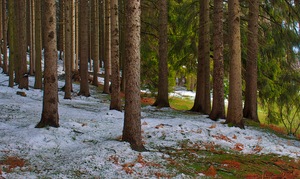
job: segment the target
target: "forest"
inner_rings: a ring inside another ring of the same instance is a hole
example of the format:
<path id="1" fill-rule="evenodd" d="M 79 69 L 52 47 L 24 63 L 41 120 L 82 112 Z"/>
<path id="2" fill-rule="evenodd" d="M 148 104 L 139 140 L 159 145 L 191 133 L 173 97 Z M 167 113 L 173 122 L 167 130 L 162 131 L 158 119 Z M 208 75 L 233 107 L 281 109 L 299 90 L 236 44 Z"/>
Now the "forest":
<path id="1" fill-rule="evenodd" d="M 300 154 L 300 15 L 300 0 L 294 0 L 134 0 L 130 1 L 118 0 L 0 0 L 0 131 L 0 178 L 184 178 L 296 178 L 300 176 L 299 160 Z"/>

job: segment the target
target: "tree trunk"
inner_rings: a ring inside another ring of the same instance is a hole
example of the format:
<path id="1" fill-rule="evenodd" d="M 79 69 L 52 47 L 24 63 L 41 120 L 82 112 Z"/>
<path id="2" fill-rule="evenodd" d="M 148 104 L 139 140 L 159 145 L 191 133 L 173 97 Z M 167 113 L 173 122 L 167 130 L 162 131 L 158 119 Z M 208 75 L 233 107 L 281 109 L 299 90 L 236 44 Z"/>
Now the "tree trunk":
<path id="1" fill-rule="evenodd" d="M 26 8 L 25 10 L 26 5 L 26 1 L 17 1 L 18 17 L 18 21 L 17 19 L 18 25 L 18 39 L 17 60 L 19 60 L 19 74 L 18 72 L 19 78 L 19 84 L 18 88 L 23 89 L 28 89 L 28 80 L 27 61 L 27 49 L 26 30 Z"/>
<path id="2" fill-rule="evenodd" d="M 80 0 L 79 3 L 79 41 L 80 45 L 79 48 L 80 54 L 79 52 L 80 64 L 80 79 L 81 77 L 80 86 L 80 90 L 79 95 L 82 95 L 87 97 L 90 96 L 88 78 L 88 56 L 89 52 L 88 35 L 89 35 L 88 30 L 89 21 L 88 20 L 88 10 L 89 12 L 88 0 Z"/>
<path id="3" fill-rule="evenodd" d="M 56 35 L 56 0 L 48 0 L 44 1 L 45 9 L 45 17 L 44 15 L 45 27 L 44 33 L 45 41 L 45 59 L 44 82 L 44 88 L 43 105 L 41 121 L 36 125 L 36 128 L 42 128 L 48 126 L 59 127 L 58 103 L 58 92 L 57 69 L 57 51 L 56 44 L 57 46 Z"/>
<path id="4" fill-rule="evenodd" d="M 7 26 L 8 28 L 7 23 L 6 3 L 7 5 L 6 0 L 3 0 L 3 4 L 2 8 L 3 7 L 2 13 L 3 31 L 3 72 L 6 74 L 8 74 L 8 64 L 7 47 L 7 33 L 8 31 Z"/>
<path id="5" fill-rule="evenodd" d="M 42 21 L 41 6 L 42 8 L 41 0 L 35 0 L 35 53 L 36 57 L 35 68 L 35 81 L 34 88 L 37 89 L 42 89 L 42 67 L 41 63 L 42 59 Z"/>
<path id="6" fill-rule="evenodd" d="M 59 19 L 58 30 L 59 34 L 58 39 L 58 45 L 57 43 L 59 54 L 59 59 L 62 60 L 63 60 L 63 58 L 62 54 L 64 51 L 64 37 L 65 29 L 64 31 L 65 25 L 65 14 L 64 9 L 65 3 L 64 1 L 66 0 L 60 0 L 59 3 Z"/>
<path id="7" fill-rule="evenodd" d="M 243 118 L 242 97 L 242 87 L 241 64 L 241 47 L 240 24 L 240 11 L 239 0 L 229 0 L 228 6 L 229 10 L 229 16 L 230 38 L 230 42 L 229 46 L 230 54 L 230 59 L 229 63 L 230 67 L 229 74 L 229 92 L 228 109 L 226 123 L 231 123 L 237 127 L 244 128 Z"/>
<path id="8" fill-rule="evenodd" d="M 79 63 L 79 0 L 75 0 L 75 15 L 76 13 L 75 18 L 75 34 L 76 40 L 75 44 L 76 42 L 75 50 L 76 54 L 75 61 L 75 69 L 76 73 L 78 71 Z"/>
<path id="9" fill-rule="evenodd" d="M 104 88 L 103 93 L 109 94 L 110 92 L 109 87 L 110 89 L 109 81 L 110 83 L 111 67 L 111 38 L 110 17 L 110 0 L 105 0 L 105 58 L 104 63 L 105 69 L 104 84 Z"/>
<path id="10" fill-rule="evenodd" d="M 8 21 L 9 25 L 9 62 L 9 87 L 13 87 L 14 85 L 14 80 L 15 56 L 15 37 L 16 39 L 15 32 L 16 32 L 15 27 L 16 22 L 15 13 L 15 8 L 14 6 L 16 2 L 13 0 L 8 0 L 8 9 L 9 17 Z"/>
<path id="11" fill-rule="evenodd" d="M 259 0 L 251 0 L 253 1 L 249 1 L 249 11 L 248 32 L 247 57 L 246 66 L 246 82 L 245 97 L 245 101 L 243 113 L 243 116 L 257 122 L 259 122 L 257 111 L 257 70 L 258 48 L 258 27 L 259 5 Z"/>
<path id="12" fill-rule="evenodd" d="M 125 92 L 125 77 L 124 73 L 125 65 L 125 18 L 124 14 L 125 10 L 125 4 L 124 0 L 119 0 L 120 12 L 123 12 L 119 14 L 120 18 L 119 17 L 120 21 L 120 66 L 122 73 L 121 82 L 120 86 L 121 85 L 120 89 L 124 94 Z"/>
<path id="13" fill-rule="evenodd" d="M 92 0 L 91 8 L 92 8 L 91 14 L 92 18 L 91 22 L 92 34 L 92 51 L 93 69 L 93 84 L 94 86 L 98 86 L 98 81 L 99 63 L 99 14 L 98 1 L 96 0 Z"/>
<path id="14" fill-rule="evenodd" d="M 212 120 L 216 120 L 220 118 L 225 118 L 224 92 L 224 72 L 223 51 L 224 47 L 223 46 L 223 1 L 221 0 L 214 0 L 214 4 L 213 29 L 213 57 L 214 61 L 213 78 L 213 105 L 212 110 L 209 116 Z"/>
<path id="15" fill-rule="evenodd" d="M 140 89 L 140 31 L 141 25 L 140 20 L 141 12 L 140 1 L 126 1 L 125 15 L 126 19 L 126 41 L 125 39 L 126 47 L 125 53 L 126 57 L 126 62 L 125 73 L 126 77 L 125 110 L 124 126 L 123 131 L 123 141 L 126 141 L 130 143 L 133 150 L 141 151 L 145 150 L 142 142 L 141 129 L 141 112 Z"/>
<path id="16" fill-rule="evenodd" d="M 116 110 L 120 111 L 122 110 L 120 94 L 120 78 L 119 57 L 119 26 L 118 19 L 119 17 L 118 0 L 111 0 L 111 37 L 112 35 L 111 44 L 111 61 L 112 65 L 111 86 L 111 98 L 110 109 L 112 110 Z"/>
<path id="17" fill-rule="evenodd" d="M 210 49 L 209 26 L 209 1 L 205 0 L 200 0 L 200 30 L 199 34 L 198 55 L 198 59 L 197 82 L 196 97 L 195 99 L 193 108 L 191 109 L 192 111 L 201 112 L 205 114 L 209 114 L 211 110 L 210 87 Z"/>
<path id="18" fill-rule="evenodd" d="M 35 53 L 35 20 L 34 0 L 27 0 L 29 4 L 29 17 L 28 15 L 29 21 L 29 25 L 28 23 L 29 29 L 29 39 L 26 40 L 29 41 L 30 49 L 30 64 L 29 75 L 34 75 L 35 63 L 36 60 L 35 57 L 36 56 Z"/>
<path id="19" fill-rule="evenodd" d="M 169 101 L 168 98 L 168 65 L 167 61 L 168 57 L 168 15 L 167 0 L 160 0 L 159 11 L 159 76 L 158 91 L 158 95 L 156 100 L 153 106 L 162 107 L 170 107 Z"/>
<path id="20" fill-rule="evenodd" d="M 1 54 L 3 53 L 3 48 L 4 44 L 2 44 L 3 34 L 4 27 L 3 26 L 3 1 L 6 1 L 4 0 L 0 0 L 0 41 L 1 39 L 0 46 L 0 67 L 3 67 L 2 56 Z"/>
<path id="21" fill-rule="evenodd" d="M 72 81 L 72 69 L 71 71 L 72 63 L 72 55 L 73 57 L 72 50 L 72 12 L 73 10 L 71 8 L 72 4 L 72 0 L 65 0 L 64 13 L 65 11 L 65 42 L 65 54 L 64 58 L 65 62 L 65 86 L 64 90 L 65 92 L 64 99 L 71 99 Z"/>

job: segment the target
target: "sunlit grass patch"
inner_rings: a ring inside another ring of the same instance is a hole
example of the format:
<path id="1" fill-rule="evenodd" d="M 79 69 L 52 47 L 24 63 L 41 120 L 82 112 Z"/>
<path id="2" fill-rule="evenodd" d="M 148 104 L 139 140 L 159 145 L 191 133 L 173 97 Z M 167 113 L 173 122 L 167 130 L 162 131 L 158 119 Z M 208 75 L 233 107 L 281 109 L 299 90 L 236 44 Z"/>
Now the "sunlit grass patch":
<path id="1" fill-rule="evenodd" d="M 178 172 L 194 177 L 202 176 L 222 178 L 248 178 L 254 176 L 257 178 L 282 178 L 286 177 L 291 178 L 298 178 L 300 169 L 299 162 L 294 160 L 294 159 L 271 154 L 272 155 L 257 155 L 253 154 L 249 155 L 242 154 L 235 152 L 227 151 L 216 146 L 209 148 L 205 147 L 201 148 L 197 148 L 189 146 L 183 145 L 186 148 L 178 149 L 172 149 L 168 148 L 165 152 L 169 156 L 168 161 L 169 162 L 168 167 L 173 169 L 175 168 Z"/>

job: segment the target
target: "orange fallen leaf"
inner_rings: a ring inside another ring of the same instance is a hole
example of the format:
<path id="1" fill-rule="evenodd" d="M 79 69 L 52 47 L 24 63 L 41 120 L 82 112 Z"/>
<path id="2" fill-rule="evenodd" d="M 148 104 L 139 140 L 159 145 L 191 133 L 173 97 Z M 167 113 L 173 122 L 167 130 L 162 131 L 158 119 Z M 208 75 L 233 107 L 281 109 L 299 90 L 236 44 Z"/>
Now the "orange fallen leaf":
<path id="1" fill-rule="evenodd" d="M 253 151 L 258 153 L 259 152 L 264 148 L 260 147 L 262 146 L 256 145 L 254 149 L 253 150 Z"/>
<path id="2" fill-rule="evenodd" d="M 226 136 L 222 134 L 218 135 L 213 135 L 211 136 L 219 140 L 225 140 L 223 141 L 231 142 L 231 139 L 230 139 Z"/>
<path id="3" fill-rule="evenodd" d="M 236 143 L 233 149 L 237 151 L 242 151 L 244 149 L 244 145 L 240 143 Z"/>
<path id="4" fill-rule="evenodd" d="M 217 127 L 216 126 L 218 125 L 214 124 L 208 128 L 212 129 Z"/>
<path id="5" fill-rule="evenodd" d="M 207 171 L 203 173 L 207 176 L 214 177 L 217 175 L 217 172 L 214 166 L 212 164 Z"/>
<path id="6" fill-rule="evenodd" d="M 235 135 L 231 138 L 236 139 L 237 139 L 237 136 Z"/>
<path id="7" fill-rule="evenodd" d="M 164 127 L 164 124 L 160 124 L 154 127 L 157 129 L 159 129 Z"/>

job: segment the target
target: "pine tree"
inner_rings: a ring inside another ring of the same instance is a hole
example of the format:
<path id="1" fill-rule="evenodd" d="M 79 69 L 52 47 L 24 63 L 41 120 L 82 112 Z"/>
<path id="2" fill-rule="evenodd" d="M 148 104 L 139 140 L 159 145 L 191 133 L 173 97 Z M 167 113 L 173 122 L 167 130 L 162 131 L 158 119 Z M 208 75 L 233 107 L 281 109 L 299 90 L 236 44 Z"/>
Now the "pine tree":
<path id="1" fill-rule="evenodd" d="M 44 32 L 45 42 L 44 41 L 45 47 L 45 59 L 44 82 L 44 86 L 43 105 L 41 121 L 36 125 L 36 128 L 42 128 L 48 126 L 59 127 L 58 101 L 58 90 L 57 67 L 57 51 L 56 44 L 57 46 L 56 35 L 56 0 L 48 0 L 44 2 L 44 13 L 45 11 L 44 18 L 45 28 Z"/>
<path id="2" fill-rule="evenodd" d="M 240 9 L 239 0 L 228 0 L 229 15 L 230 37 L 229 47 L 230 49 L 230 57 L 229 86 L 229 90 L 228 109 L 226 123 L 231 123 L 237 127 L 244 128 L 242 109 L 242 89 L 241 62 L 241 45 L 240 22 Z"/>
<path id="3" fill-rule="evenodd" d="M 141 26 L 140 22 L 141 10 L 140 1 L 126 1 L 125 8 L 126 25 L 125 27 L 126 33 L 125 48 L 126 46 L 125 53 L 126 59 L 125 68 L 126 90 L 125 97 L 125 112 L 123 134 L 123 141 L 128 141 L 131 145 L 132 149 L 139 151 L 145 150 L 142 142 L 141 129 L 141 112 L 140 89 L 140 26 Z"/>

